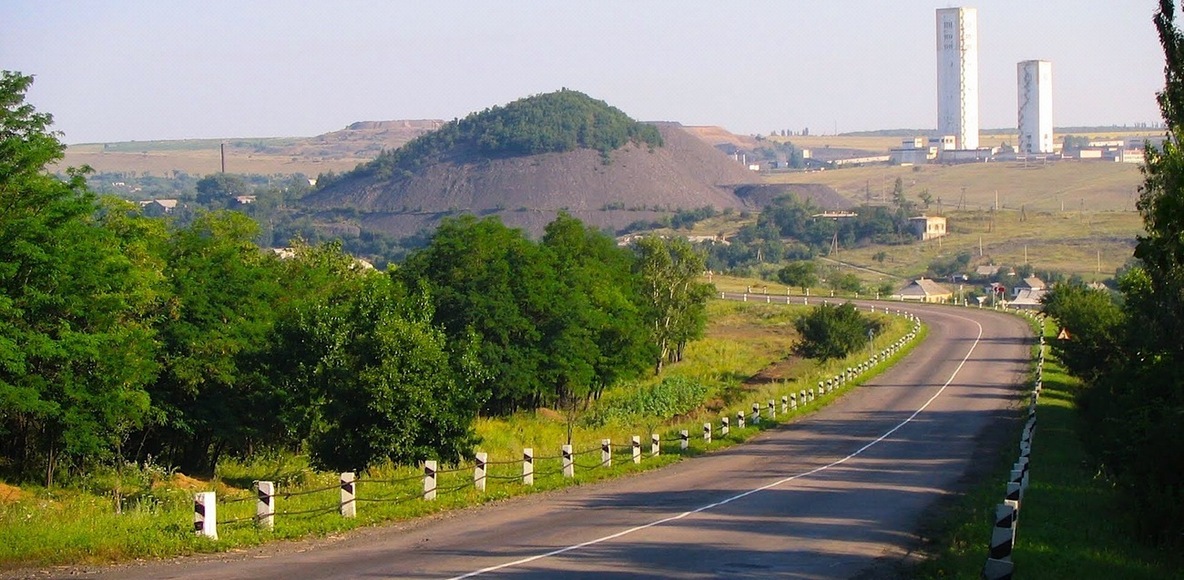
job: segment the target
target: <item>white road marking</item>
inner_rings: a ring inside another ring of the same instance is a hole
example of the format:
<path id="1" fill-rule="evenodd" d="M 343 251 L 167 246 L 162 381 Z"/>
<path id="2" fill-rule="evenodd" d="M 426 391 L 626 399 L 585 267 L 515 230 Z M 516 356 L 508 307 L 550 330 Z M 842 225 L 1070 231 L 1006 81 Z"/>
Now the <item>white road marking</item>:
<path id="1" fill-rule="evenodd" d="M 954 317 L 974 323 L 978 328 L 978 335 L 962 360 L 939 390 L 911 415 L 883 434 L 847 456 L 833 462 L 774 482 L 698 508 L 591 540 L 532 556 L 481 569 L 449 579 L 459 580 L 521 565 L 570 552 L 618 538 L 646 529 L 682 519 L 695 514 L 716 508 L 753 494 L 773 488 L 791 481 L 821 472 L 844 463 L 884 440 L 913 420 L 941 395 L 957 376 L 981 340 L 984 328 L 976 321 L 956 315 Z"/>

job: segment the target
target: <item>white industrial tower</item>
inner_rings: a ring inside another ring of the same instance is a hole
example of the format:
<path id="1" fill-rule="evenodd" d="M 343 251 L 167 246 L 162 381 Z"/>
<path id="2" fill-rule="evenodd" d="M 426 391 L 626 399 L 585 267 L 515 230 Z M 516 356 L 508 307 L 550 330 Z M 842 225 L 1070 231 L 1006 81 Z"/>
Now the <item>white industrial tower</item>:
<path id="1" fill-rule="evenodd" d="M 979 148 L 977 28 L 977 11 L 973 8 L 947 8 L 937 10 L 937 55 L 938 131 L 941 136 L 955 136 L 955 148 L 965 150 Z"/>
<path id="2" fill-rule="evenodd" d="M 1039 60 L 1020 61 L 1017 66 L 1019 152 L 1026 154 L 1053 153 L 1052 88 L 1051 62 Z"/>

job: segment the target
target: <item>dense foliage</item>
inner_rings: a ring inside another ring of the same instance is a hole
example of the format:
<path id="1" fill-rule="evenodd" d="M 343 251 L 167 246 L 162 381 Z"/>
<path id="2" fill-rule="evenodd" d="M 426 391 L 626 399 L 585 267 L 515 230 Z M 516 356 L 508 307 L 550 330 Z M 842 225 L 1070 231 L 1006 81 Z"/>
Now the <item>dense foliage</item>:
<path id="1" fill-rule="evenodd" d="M 870 343 L 869 333 L 873 334 L 881 328 L 877 322 L 864 316 L 850 302 L 839 305 L 821 305 L 795 320 L 795 327 L 801 337 L 795 349 L 799 355 L 824 361 L 844 357 Z"/>
<path id="2" fill-rule="evenodd" d="M 645 372 L 669 341 L 681 343 L 701 334 L 704 293 L 687 280 L 662 277 L 701 274 L 702 257 L 679 254 L 678 273 L 644 268 L 644 256 L 562 214 L 537 243 L 493 220 L 460 219 L 445 224 L 402 269 L 380 272 L 344 253 L 339 244 L 310 245 L 297 239 L 285 256 L 259 247 L 260 227 L 242 207 L 149 218 L 130 202 L 95 198 L 86 185 L 84 168 L 59 178 L 45 169 L 62 158 L 63 146 L 48 128 L 52 119 L 23 102 L 32 78 L 5 71 L 0 77 L 0 473 L 19 478 L 42 478 L 49 485 L 98 465 L 147 460 L 193 473 L 210 473 L 224 456 L 246 456 L 267 449 L 302 449 L 323 469 L 362 470 L 385 460 L 408 465 L 431 457 L 453 462 L 472 452 L 472 421 L 480 409 L 499 413 L 545 403 L 575 408 L 617 382 Z M 210 207 L 227 206 L 250 187 L 240 176 L 220 175 L 200 180 L 198 191 Z M 654 285 L 671 290 L 660 306 L 649 302 Z"/>
<path id="3" fill-rule="evenodd" d="M 708 266 L 712 271 L 732 271 L 757 264 L 775 264 L 784 260 L 807 260 L 826 251 L 835 243 L 841 248 L 859 247 L 871 244 L 907 244 L 915 241 L 908 222 L 910 208 L 906 206 L 893 208 L 878 206 L 864 206 L 854 209 L 855 217 L 837 219 L 821 217 L 823 210 L 807 200 L 803 202 L 790 194 L 778 198 L 761 212 L 754 224 L 745 226 L 730 240 L 731 244 L 707 244 Z"/>
<path id="4" fill-rule="evenodd" d="M 1045 310 L 1068 331 L 1068 337 L 1052 343 L 1071 371 L 1085 379 L 1085 387 L 1080 396 L 1085 438 L 1101 470 L 1127 492 L 1145 533 L 1159 542 L 1179 545 L 1184 537 L 1184 340 L 1184 240 L 1184 104 L 1184 37 L 1175 24 L 1176 9 L 1172 0 L 1162 0 L 1155 21 L 1166 57 L 1165 88 L 1157 97 L 1169 132 L 1161 148 L 1147 147 L 1143 169 L 1145 179 L 1138 204 L 1147 234 L 1140 237 L 1134 254 L 1141 266 L 1128 269 L 1120 278 L 1121 304 L 1112 303 L 1105 295 L 1073 285 L 1058 285 L 1046 299 Z"/>
<path id="5" fill-rule="evenodd" d="M 418 137 L 396 150 L 384 152 L 375 159 L 352 172 L 337 176 L 321 176 L 317 187 L 324 187 L 339 179 L 352 175 L 371 176 L 386 180 L 402 172 L 413 172 L 447 155 L 458 154 L 490 158 L 499 158 L 565 152 L 581 149 L 598 150 L 607 163 L 612 151 L 631 143 L 652 148 L 661 146 L 664 142 L 656 127 L 634 121 L 620 110 L 577 91 L 563 89 L 558 91 L 524 98 L 499 107 L 493 107 L 447 123 L 438 130 Z"/>

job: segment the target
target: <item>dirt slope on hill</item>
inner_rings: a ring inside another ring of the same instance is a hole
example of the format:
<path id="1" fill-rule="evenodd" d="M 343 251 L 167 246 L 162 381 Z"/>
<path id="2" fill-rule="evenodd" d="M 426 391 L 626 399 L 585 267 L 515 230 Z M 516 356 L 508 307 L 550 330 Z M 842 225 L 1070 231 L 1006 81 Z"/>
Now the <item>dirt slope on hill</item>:
<path id="1" fill-rule="evenodd" d="M 619 228 L 638 220 L 653 219 L 661 213 L 707 206 L 740 209 L 747 205 L 733 193 L 737 186 L 759 180 L 756 176 L 676 123 L 659 124 L 665 145 L 651 149 L 632 145 L 612 152 L 609 164 L 604 163 L 598 151 L 583 149 L 569 152 L 500 159 L 475 159 L 460 157 L 436 163 L 419 172 L 384 180 L 375 177 L 347 178 L 305 199 L 308 204 L 323 209 L 352 207 L 366 214 L 365 225 L 396 235 L 407 235 L 432 225 L 446 215 L 466 212 L 480 215 L 499 214 L 506 223 L 536 233 L 562 209 L 589 223 L 600 227 Z"/>

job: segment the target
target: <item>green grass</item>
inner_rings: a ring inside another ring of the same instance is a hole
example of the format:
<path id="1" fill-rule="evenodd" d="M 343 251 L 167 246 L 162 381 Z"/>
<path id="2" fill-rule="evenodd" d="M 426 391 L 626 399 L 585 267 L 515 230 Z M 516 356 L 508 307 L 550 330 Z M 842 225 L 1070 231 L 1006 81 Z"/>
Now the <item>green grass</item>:
<path id="1" fill-rule="evenodd" d="M 385 466 L 358 475 L 356 520 L 338 516 L 338 475 L 310 470 L 306 457 L 283 454 L 261 455 L 247 462 L 221 462 L 213 482 L 198 481 L 153 465 L 130 467 L 117 477 L 111 472 L 92 473 L 81 485 L 68 489 L 20 488 L 19 499 L 0 501 L 0 570 L 28 566 L 113 562 L 235 549 L 278 539 L 332 534 L 361 526 L 412 518 L 446 510 L 643 471 L 739 443 L 774 425 L 766 415 L 767 400 L 776 399 L 777 423 L 796 420 L 824 406 L 906 354 L 907 348 L 835 391 L 787 413 L 780 412 L 780 395 L 809 388 L 864 359 L 866 352 L 824 364 L 785 358 L 796 337 L 791 323 L 804 307 L 765 304 L 711 301 L 708 336 L 688 346 L 686 361 L 668 366 L 662 376 L 630 385 L 606 395 L 604 404 L 640 393 L 668 376 L 698 382 L 705 394 L 702 406 L 670 418 L 633 413 L 606 421 L 590 421 L 593 409 L 581 414 L 574 427 L 573 444 L 577 453 L 575 478 L 563 479 L 559 454 L 568 434 L 564 415 L 545 409 L 504 418 L 480 418 L 475 427 L 483 440 L 476 450 L 489 453 L 488 486 L 483 494 L 472 488 L 472 465 L 440 466 L 437 501 L 419 500 L 423 484 L 420 468 Z M 212 489 L 218 492 L 218 540 L 199 538 L 193 532 L 193 492 Z M 275 530 L 263 530 L 254 526 L 254 492 L 248 488 L 254 480 L 277 481 Z M 719 418 L 750 410 L 753 402 L 761 404 L 761 423 L 718 436 Z M 874 347 L 881 350 L 908 332 L 909 323 L 893 316 Z M 532 446 L 535 456 L 535 484 L 531 488 L 512 480 L 521 474 L 522 448 Z M 602 467 L 599 447 L 605 437 L 614 443 L 612 467 Z M 628 443 L 633 435 L 641 436 L 643 461 L 634 465 Z M 121 481 L 122 513 L 117 513 L 111 491 L 115 479 Z M 661 455 L 650 455 L 650 433 L 661 435 Z M 716 425 L 711 444 L 702 440 L 703 422 Z M 680 452 L 678 432 L 689 430 L 690 449 Z M 1 487 L 0 496 L 11 497 L 12 487 Z"/>
<path id="2" fill-rule="evenodd" d="M 1048 357 L 1044 366 L 1043 391 L 1038 404 L 1031 459 L 1030 484 L 1022 503 L 1013 554 L 1017 578 L 1146 579 L 1179 578 L 1184 572 L 1184 558 L 1140 543 L 1135 539 L 1135 526 L 1123 505 L 1122 493 L 1097 473 L 1079 439 L 1080 424 L 1074 402 L 1080 383 L 1068 374 L 1055 358 Z M 1010 445 L 992 458 L 995 466 L 986 482 L 973 489 L 937 523 L 932 558 L 917 567 L 916 576 L 924 578 L 979 578 L 987 553 L 995 505 L 1002 502 L 1010 464 L 1018 458 L 1018 446 Z"/>

